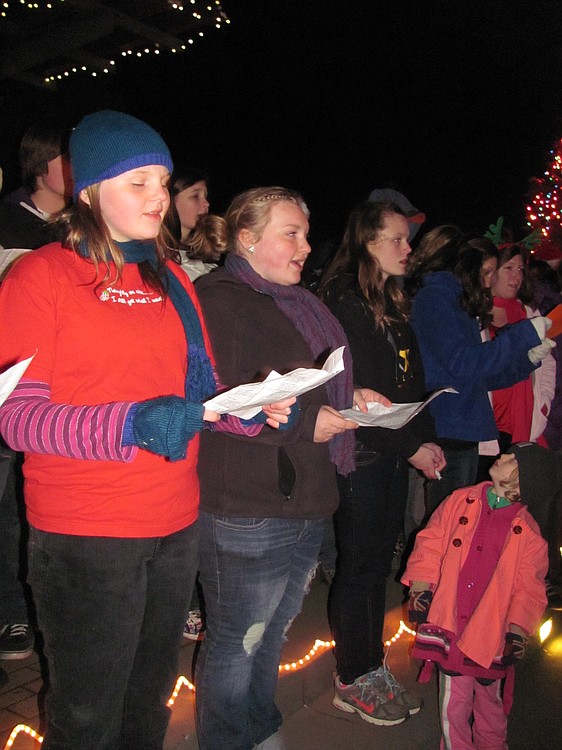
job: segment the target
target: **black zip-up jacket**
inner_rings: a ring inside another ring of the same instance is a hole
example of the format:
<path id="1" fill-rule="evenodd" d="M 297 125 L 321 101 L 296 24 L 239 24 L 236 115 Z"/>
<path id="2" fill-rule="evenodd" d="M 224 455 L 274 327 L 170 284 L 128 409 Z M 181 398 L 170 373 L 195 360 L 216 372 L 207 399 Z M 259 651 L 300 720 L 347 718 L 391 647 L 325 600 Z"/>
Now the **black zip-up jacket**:
<path id="1" fill-rule="evenodd" d="M 354 387 L 372 388 L 396 403 L 411 403 L 423 400 L 426 394 L 423 366 L 420 352 L 411 326 L 406 322 L 377 327 L 373 313 L 353 274 L 341 274 L 328 284 L 324 301 L 343 327 L 349 342 L 353 363 Z M 366 427 L 357 429 L 357 441 L 370 450 L 394 452 L 406 458 L 411 457 L 423 443 L 436 440 L 432 417 L 427 408 L 402 428 L 394 430 L 384 428 Z"/>

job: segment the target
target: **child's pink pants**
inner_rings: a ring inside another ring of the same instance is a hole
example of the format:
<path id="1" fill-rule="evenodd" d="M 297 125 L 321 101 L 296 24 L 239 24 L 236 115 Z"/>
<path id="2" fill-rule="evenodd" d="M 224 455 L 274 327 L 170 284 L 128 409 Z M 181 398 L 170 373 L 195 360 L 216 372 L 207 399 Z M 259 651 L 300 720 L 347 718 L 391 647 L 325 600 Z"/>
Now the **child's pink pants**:
<path id="1" fill-rule="evenodd" d="M 440 746 L 441 750 L 507 750 L 506 738 L 507 721 L 500 692 L 501 681 L 497 680 L 488 686 L 481 685 L 474 677 L 460 676 L 451 677 L 439 671 L 439 692 L 440 718 L 442 735 Z M 473 716 L 472 727 L 469 723 Z"/>

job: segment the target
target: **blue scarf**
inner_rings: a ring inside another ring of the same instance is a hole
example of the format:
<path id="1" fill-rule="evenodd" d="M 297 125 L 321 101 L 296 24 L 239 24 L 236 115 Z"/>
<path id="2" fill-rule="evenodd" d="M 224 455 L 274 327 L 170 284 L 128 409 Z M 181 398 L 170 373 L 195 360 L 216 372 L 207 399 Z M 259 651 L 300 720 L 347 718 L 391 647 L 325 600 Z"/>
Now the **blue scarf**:
<path id="1" fill-rule="evenodd" d="M 208 398 L 216 392 L 216 385 L 211 363 L 206 351 L 199 316 L 188 293 L 177 277 L 169 268 L 165 267 L 165 285 L 167 289 L 169 298 L 179 316 L 183 326 L 186 338 L 188 350 L 188 367 L 185 384 L 185 398 L 190 402 L 201 402 Z M 155 245 L 154 241 L 131 240 L 127 242 L 116 242 L 117 247 L 122 251 L 125 263 L 139 263 L 147 260 L 156 271 L 158 265 Z"/>
<path id="2" fill-rule="evenodd" d="M 348 341 L 342 326 L 323 303 L 309 291 L 297 285 L 285 286 L 268 281 L 259 275 L 244 258 L 227 253 L 225 266 L 230 274 L 255 290 L 272 297 L 276 305 L 291 321 L 308 345 L 315 360 L 341 346 L 345 346 L 344 357 L 345 370 L 334 377 L 325 384 L 329 402 L 332 407 L 338 410 L 351 407 L 353 400 L 353 369 Z M 340 474 L 346 475 L 355 469 L 355 436 L 353 431 L 348 430 L 333 437 L 329 442 L 330 457 Z"/>

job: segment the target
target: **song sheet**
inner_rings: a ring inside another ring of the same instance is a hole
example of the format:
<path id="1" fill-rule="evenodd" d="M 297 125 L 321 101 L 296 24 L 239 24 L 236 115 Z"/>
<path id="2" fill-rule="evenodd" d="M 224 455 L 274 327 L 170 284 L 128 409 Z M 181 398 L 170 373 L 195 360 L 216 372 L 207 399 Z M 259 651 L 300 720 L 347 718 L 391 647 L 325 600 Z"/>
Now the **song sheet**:
<path id="1" fill-rule="evenodd" d="M 15 364 L 2 373 L 0 375 L 0 405 L 4 403 L 4 402 L 12 392 L 23 375 L 25 371 L 35 355 L 35 354 L 30 357 Z"/>
<path id="2" fill-rule="evenodd" d="M 272 371 L 264 381 L 239 385 L 212 398 L 204 403 L 205 407 L 220 414 L 228 413 L 243 419 L 251 419 L 260 411 L 262 406 L 300 395 L 326 382 L 344 369 L 343 356 L 344 347 L 340 347 L 329 355 L 322 369 L 310 368 L 299 368 L 283 375 Z"/>
<path id="3" fill-rule="evenodd" d="M 400 404 L 392 404 L 389 408 L 377 402 L 367 402 L 368 412 L 364 413 L 355 408 L 339 411 L 343 416 L 358 423 L 360 426 L 381 427 L 392 429 L 397 429 L 402 427 L 406 424 L 418 414 L 435 398 L 444 393 L 458 393 L 454 388 L 445 388 L 434 391 L 424 402 L 419 402 Z"/>

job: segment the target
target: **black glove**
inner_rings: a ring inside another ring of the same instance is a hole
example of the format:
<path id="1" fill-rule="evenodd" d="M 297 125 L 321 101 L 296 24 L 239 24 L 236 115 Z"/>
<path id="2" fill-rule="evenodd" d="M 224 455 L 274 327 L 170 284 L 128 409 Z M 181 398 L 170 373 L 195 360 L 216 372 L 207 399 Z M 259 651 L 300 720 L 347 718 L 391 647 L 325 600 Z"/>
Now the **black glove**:
<path id="1" fill-rule="evenodd" d="M 527 643 L 527 639 L 523 636 L 512 632 L 508 632 L 505 637 L 505 644 L 502 657 L 502 665 L 507 666 L 512 665 L 524 657 Z"/>
<path id="2" fill-rule="evenodd" d="M 433 592 L 429 590 L 422 590 L 420 591 L 410 591 L 408 610 L 408 614 L 410 622 L 419 625 L 427 622 L 428 613 L 433 597 Z"/>

